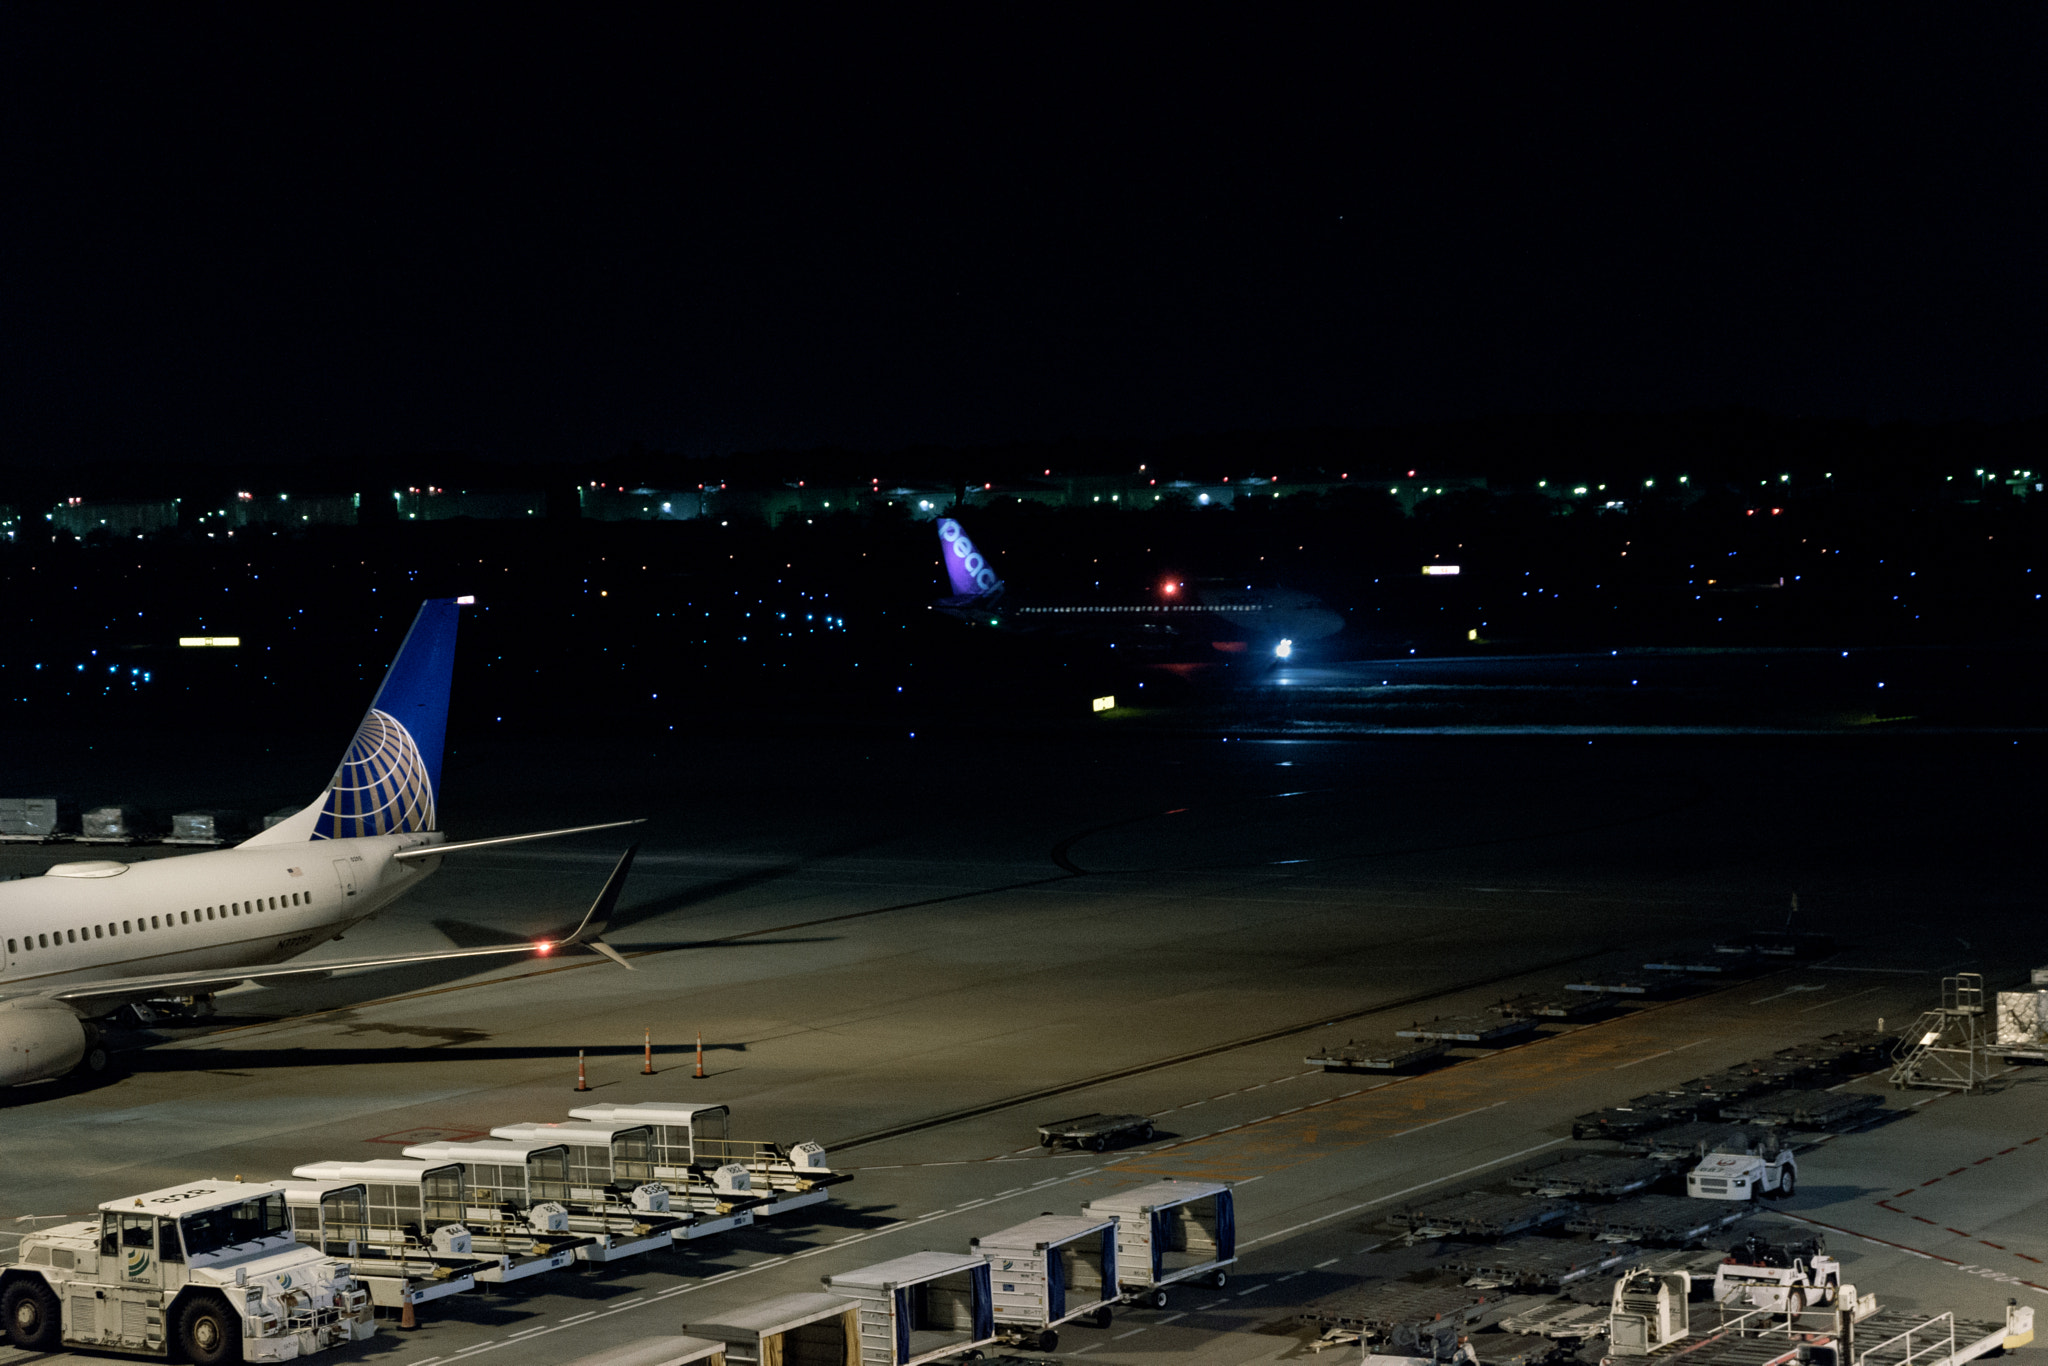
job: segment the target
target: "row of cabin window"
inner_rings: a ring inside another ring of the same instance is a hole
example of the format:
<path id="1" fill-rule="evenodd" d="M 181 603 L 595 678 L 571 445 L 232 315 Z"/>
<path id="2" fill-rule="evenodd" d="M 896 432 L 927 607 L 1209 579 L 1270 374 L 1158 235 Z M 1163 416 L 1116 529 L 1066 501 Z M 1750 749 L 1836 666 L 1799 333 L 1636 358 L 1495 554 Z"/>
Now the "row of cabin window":
<path id="1" fill-rule="evenodd" d="M 311 904 L 311 893 L 294 892 L 282 895 L 178 913 L 174 923 L 169 915 L 149 917 L 147 926 L 140 919 L 109 922 L 104 926 L 94 925 L 74 930 L 55 931 L 7 940 L 7 953 L 50 947 L 70 943 L 111 937 L 180 925 L 261 912 L 265 910 Z"/>

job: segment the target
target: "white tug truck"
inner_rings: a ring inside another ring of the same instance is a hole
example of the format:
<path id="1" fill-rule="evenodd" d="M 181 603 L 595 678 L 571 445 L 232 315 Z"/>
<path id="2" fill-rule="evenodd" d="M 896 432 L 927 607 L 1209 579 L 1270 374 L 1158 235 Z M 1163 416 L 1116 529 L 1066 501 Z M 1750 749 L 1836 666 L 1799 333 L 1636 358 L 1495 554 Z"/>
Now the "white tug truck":
<path id="1" fill-rule="evenodd" d="M 24 1236 L 16 1261 L 0 1269 L 0 1313 L 9 1343 L 30 1352 L 89 1347 L 162 1357 L 176 1355 L 198 1366 L 290 1360 L 375 1334 L 370 1292 L 358 1286 L 342 1263 L 295 1240 L 282 1182 L 246 1183 L 205 1179 L 102 1204 L 99 1219 L 59 1225 Z"/>
<path id="2" fill-rule="evenodd" d="M 1717 1268 L 1712 1298 L 1720 1304 L 1797 1314 L 1810 1307 L 1833 1306 L 1840 1294 L 1841 1264 L 1827 1254 L 1823 1237 L 1817 1235 L 1776 1245 L 1755 1234 L 1735 1246 Z"/>
<path id="3" fill-rule="evenodd" d="M 1788 1149 L 1780 1149 L 1774 1157 L 1766 1157 L 1763 1152 L 1733 1151 L 1715 1151 L 1708 1154 L 1686 1175 L 1687 1196 L 1700 1199 L 1744 1201 L 1763 1196 L 1790 1197 L 1796 1188 L 1797 1166 L 1794 1154 Z"/>

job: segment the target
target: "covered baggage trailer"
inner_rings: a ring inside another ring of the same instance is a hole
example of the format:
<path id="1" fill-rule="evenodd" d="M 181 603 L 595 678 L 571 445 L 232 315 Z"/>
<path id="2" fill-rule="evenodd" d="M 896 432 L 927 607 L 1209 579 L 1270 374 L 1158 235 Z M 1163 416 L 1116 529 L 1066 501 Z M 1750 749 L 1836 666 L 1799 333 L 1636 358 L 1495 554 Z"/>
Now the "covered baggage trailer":
<path id="1" fill-rule="evenodd" d="M 927 1251 L 823 1279 L 829 1290 L 857 1301 L 861 1366 L 913 1366 L 982 1347 L 996 1341 L 989 1264 L 977 1255 Z"/>
<path id="2" fill-rule="evenodd" d="M 849 1296 L 819 1292 L 805 1292 L 783 1296 L 720 1315 L 716 1319 L 684 1325 L 694 1335 L 721 1341 L 731 1366 L 862 1366 L 861 1308 L 864 1301 Z"/>
<path id="3" fill-rule="evenodd" d="M 1226 1283 L 1228 1266 L 1236 1260 L 1233 1194 L 1229 1183 L 1168 1179 L 1097 1198 L 1082 1209 L 1086 1219 L 1118 1221 L 1116 1272 L 1123 1301 L 1165 1308 L 1168 1285 L 1200 1279 L 1219 1287 Z"/>
<path id="4" fill-rule="evenodd" d="M 675 1231 L 684 1222 L 667 1214 L 616 1205 L 582 1204 L 574 1210 L 568 1145 L 560 1141 L 494 1139 L 464 1142 L 442 1141 L 408 1146 L 401 1151 L 410 1158 L 460 1163 L 474 1203 L 487 1208 L 493 1201 L 518 1214 L 547 1212 L 562 1215 L 568 1231 L 586 1236 L 590 1240 L 574 1250 L 578 1260 L 596 1263 L 619 1261 L 673 1245 Z"/>
<path id="5" fill-rule="evenodd" d="M 656 1179 L 708 1179 L 720 1168 L 736 1161 L 751 1173 L 753 1193 L 768 1199 L 753 1211 L 760 1219 L 829 1199 L 828 1187 L 852 1180 L 852 1174 L 831 1171 L 822 1145 L 807 1141 L 784 1147 L 776 1143 L 728 1138 L 729 1108 L 722 1104 L 694 1104 L 683 1102 L 643 1102 L 582 1106 L 569 1111 L 572 1118 L 595 1122 L 646 1123 L 654 1130 Z"/>
<path id="6" fill-rule="evenodd" d="M 562 1366 L 694 1366 L 697 1362 L 707 1366 L 726 1366 L 725 1343 L 692 1336 L 676 1336 L 645 1337 L 576 1358 Z"/>
<path id="7" fill-rule="evenodd" d="M 1117 1219 L 1044 1215 L 1008 1229 L 971 1239 L 970 1247 L 990 1264 L 995 1323 L 1001 1337 L 1049 1353 L 1058 1346 L 1057 1325 L 1085 1317 L 1100 1329 L 1111 1322 L 1111 1305 L 1117 1302 Z"/>
<path id="8" fill-rule="evenodd" d="M 295 1240 L 343 1263 L 359 1284 L 369 1289 L 374 1308 L 395 1312 L 410 1326 L 410 1311 L 422 1304 L 474 1289 L 476 1273 L 487 1269 L 496 1260 L 473 1257 L 469 1231 L 456 1223 L 433 1229 L 430 1241 L 422 1241 L 397 1224 L 372 1225 L 366 1183 L 359 1180 L 318 1180 L 295 1178 L 281 1183 Z"/>
<path id="9" fill-rule="evenodd" d="M 479 1283 L 506 1284 L 565 1267 L 575 1260 L 575 1251 L 590 1240 L 569 1231 L 566 1208 L 531 1208 L 516 1215 L 500 1208 L 480 1208 L 471 1201 L 463 1168 L 460 1163 L 410 1159 L 376 1159 L 364 1161 L 330 1161 L 305 1164 L 293 1168 L 293 1176 L 310 1181 L 363 1181 L 372 1229 L 396 1229 L 415 1246 L 455 1245 L 452 1229 L 469 1233 L 471 1255 L 487 1265 L 473 1274 Z"/>
<path id="10" fill-rule="evenodd" d="M 719 1168 L 708 1182 L 693 1172 L 690 1178 L 655 1181 L 652 1128 L 645 1123 L 607 1122 L 527 1123 L 492 1128 L 492 1136 L 517 1141 L 560 1142 L 569 1149 L 571 1213 L 664 1213 L 681 1221 L 671 1234 L 676 1242 L 686 1241 L 751 1225 L 755 1209 L 767 1200 L 751 1192 L 751 1174 L 737 1162 Z"/>

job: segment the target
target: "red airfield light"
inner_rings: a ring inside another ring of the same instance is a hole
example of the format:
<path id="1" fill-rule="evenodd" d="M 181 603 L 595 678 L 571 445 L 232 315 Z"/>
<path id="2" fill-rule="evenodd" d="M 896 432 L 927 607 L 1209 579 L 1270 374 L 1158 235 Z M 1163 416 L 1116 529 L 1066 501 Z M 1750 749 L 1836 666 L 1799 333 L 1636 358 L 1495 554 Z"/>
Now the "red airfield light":
<path id="1" fill-rule="evenodd" d="M 555 946 L 549 941 L 538 941 L 535 946 L 538 953 L 544 956 L 550 954 Z"/>

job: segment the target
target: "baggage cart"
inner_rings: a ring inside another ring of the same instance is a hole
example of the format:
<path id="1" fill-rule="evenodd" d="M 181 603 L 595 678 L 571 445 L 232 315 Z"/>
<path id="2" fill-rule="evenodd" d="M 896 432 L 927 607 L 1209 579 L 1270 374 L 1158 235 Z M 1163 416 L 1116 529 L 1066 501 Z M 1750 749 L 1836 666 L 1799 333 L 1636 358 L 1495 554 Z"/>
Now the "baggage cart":
<path id="1" fill-rule="evenodd" d="M 1227 1268 L 1237 1260 L 1233 1195 L 1230 1183 L 1169 1179 L 1099 1197 L 1081 1210 L 1084 1219 L 1117 1221 L 1116 1274 L 1122 1301 L 1164 1309 L 1169 1286 L 1198 1279 L 1219 1287 L 1227 1282 Z"/>
<path id="2" fill-rule="evenodd" d="M 1367 1071 L 1390 1072 L 1404 1070 L 1440 1056 L 1449 1051 L 1450 1043 L 1441 1041 L 1403 1040 L 1362 1043 L 1354 1039 L 1339 1047 L 1320 1045 L 1304 1061 L 1329 1072 Z"/>
<path id="3" fill-rule="evenodd" d="M 1314 1300 L 1296 1314 L 1298 1321 L 1324 1330 L 1312 1350 L 1355 1342 L 1379 1354 L 1444 1362 L 1452 1361 L 1458 1338 L 1499 1303 L 1499 1293 L 1454 1286 L 1429 1286 L 1381 1281 L 1340 1290 Z"/>
<path id="4" fill-rule="evenodd" d="M 1777 1128 L 1788 1127 L 1826 1131 L 1838 1131 L 1856 1127 L 1868 1122 L 1884 1107 L 1883 1097 L 1874 1094 L 1820 1090 L 1795 1090 L 1721 1106 L 1723 1118 L 1745 1120 L 1761 1126 Z"/>
<path id="5" fill-rule="evenodd" d="M 1577 992 L 1562 990 L 1548 993 L 1536 993 L 1504 999 L 1490 1008 L 1498 1014 L 1547 1019 L 1576 1020 L 1600 1014 L 1613 1005 L 1613 999 L 1601 992 Z"/>
<path id="6" fill-rule="evenodd" d="M 996 1341 L 989 1264 L 977 1255 L 926 1251 L 823 1279 L 829 1291 L 857 1301 L 862 1366 L 912 1366 L 980 1348 Z"/>
<path id="7" fill-rule="evenodd" d="M 1667 1165 L 1648 1159 L 1581 1153 L 1565 1153 L 1534 1161 L 1509 1173 L 1507 1180 L 1512 1189 L 1542 1196 L 1570 1196 L 1617 1197 L 1646 1189 L 1670 1174 Z"/>
<path id="8" fill-rule="evenodd" d="M 1521 1237 L 1501 1246 L 1453 1253 L 1443 1264 L 1465 1276 L 1467 1288 L 1508 1290 L 1518 1294 L 1554 1290 L 1630 1262 L 1638 1250 L 1629 1245 L 1589 1244 L 1540 1236 Z"/>
<path id="9" fill-rule="evenodd" d="M 1617 1205 L 1585 1209 L 1566 1221 L 1567 1230 L 1590 1234 L 1598 1240 L 1660 1246 L 1692 1246 L 1751 1213 L 1749 1204 L 1695 1200 L 1677 1196 L 1649 1195 L 1632 1198 Z"/>
<path id="10" fill-rule="evenodd" d="M 1409 1229 L 1411 1237 L 1451 1235 L 1496 1238 L 1569 1220 L 1581 1208 L 1573 1201 L 1482 1191 L 1468 1191 L 1401 1208 L 1388 1217 L 1394 1226 Z"/>
<path id="11" fill-rule="evenodd" d="M 1624 1150 L 1667 1162 L 1694 1161 L 1714 1151 L 1737 1152 L 1758 1150 L 1767 1140 L 1762 1128 L 1711 1121 L 1692 1121 L 1665 1128 L 1625 1143 Z"/>
<path id="12" fill-rule="evenodd" d="M 991 1266 L 993 1315 L 1001 1338 L 1049 1353 L 1058 1347 L 1058 1325 L 1085 1317 L 1100 1329 L 1110 1325 L 1113 1304 L 1120 1298 L 1117 1274 L 1117 1219 L 1044 1215 L 1008 1229 L 971 1239 L 970 1247 Z"/>
<path id="13" fill-rule="evenodd" d="M 407 1146 L 401 1150 L 407 1158 L 460 1163 L 473 1201 L 487 1210 L 493 1203 L 516 1214 L 561 1214 L 566 1230 L 590 1239 L 575 1250 L 577 1260 L 595 1263 L 618 1261 L 674 1245 L 674 1231 L 684 1222 L 668 1214 L 635 1208 L 621 1203 L 581 1202 L 574 1200 L 568 1145 L 562 1142 L 496 1139 L 470 1142 L 434 1142 Z"/>
<path id="14" fill-rule="evenodd" d="M 1427 1022 L 1417 1022 L 1396 1032 L 1396 1037 L 1457 1043 L 1493 1045 L 1532 1031 L 1538 1023 L 1534 1017 L 1515 1015 L 1479 1015 L 1441 1016 Z"/>
<path id="15" fill-rule="evenodd" d="M 578 1357 L 562 1366 L 697 1366 L 726 1366 L 725 1343 L 691 1336 L 650 1336 Z"/>
<path id="16" fill-rule="evenodd" d="M 721 1341 L 732 1366 L 861 1366 L 860 1300 L 846 1295 L 806 1292 L 790 1294 L 722 1314 L 710 1320 L 683 1325 L 694 1336 Z"/>
<path id="17" fill-rule="evenodd" d="M 590 1238 L 569 1232 L 566 1208 L 531 1208 L 515 1213 L 503 1207 L 480 1208 L 471 1198 L 461 1163 L 400 1159 L 376 1159 L 365 1161 L 323 1161 L 294 1167 L 293 1176 L 311 1181 L 363 1181 L 371 1228 L 397 1230 L 408 1247 L 455 1248 L 457 1230 L 469 1233 L 471 1255 L 486 1265 L 474 1274 L 478 1282 L 503 1285 L 567 1267 Z"/>
<path id="18" fill-rule="evenodd" d="M 1149 1116 L 1133 1114 L 1090 1114 L 1037 1125 L 1040 1145 L 1050 1150 L 1066 1147 L 1100 1152 L 1117 1143 L 1148 1141 L 1156 1131 Z"/>
<path id="19" fill-rule="evenodd" d="M 476 1273 L 487 1269 L 493 1262 L 471 1256 L 469 1231 L 455 1224 L 434 1230 L 431 1243 L 418 1241 L 399 1225 L 372 1226 L 365 1183 L 358 1181 L 317 1181 L 296 1177 L 281 1183 L 294 1237 L 301 1244 L 315 1248 L 347 1266 L 357 1283 L 369 1289 L 373 1308 L 401 1318 L 401 1327 L 414 1327 L 413 1314 L 419 1305 L 474 1289 Z"/>
<path id="20" fill-rule="evenodd" d="M 707 1181 L 692 1168 L 689 1176 L 655 1182 L 651 1126 L 641 1123 L 572 1122 L 568 1123 L 527 1123 L 495 1127 L 490 1134 L 507 1140 L 559 1142 L 569 1151 L 571 1213 L 627 1214 L 652 1213 L 672 1215 L 683 1222 L 672 1231 L 675 1242 L 688 1241 L 752 1224 L 754 1209 L 767 1202 L 750 1191 L 750 1173 L 737 1163 L 718 1168 Z"/>
<path id="21" fill-rule="evenodd" d="M 729 1108 L 722 1104 L 697 1104 L 682 1102 L 644 1102 L 627 1104 L 598 1104 L 571 1109 L 570 1116 L 578 1120 L 649 1124 L 653 1134 L 656 1180 L 685 1180 L 694 1172 L 702 1180 L 729 1163 L 740 1163 L 751 1175 L 751 1192 L 766 1199 L 752 1211 L 757 1218 L 767 1218 L 829 1199 L 829 1187 L 853 1180 L 851 1173 L 831 1171 L 822 1145 L 808 1141 L 786 1146 L 766 1141 L 729 1138 Z"/>

